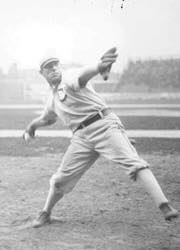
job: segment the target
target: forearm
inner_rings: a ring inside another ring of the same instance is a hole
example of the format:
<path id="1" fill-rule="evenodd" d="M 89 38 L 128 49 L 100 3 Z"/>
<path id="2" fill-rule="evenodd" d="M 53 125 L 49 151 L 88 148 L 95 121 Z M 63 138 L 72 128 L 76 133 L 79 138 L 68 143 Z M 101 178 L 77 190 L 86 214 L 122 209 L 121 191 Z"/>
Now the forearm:
<path id="1" fill-rule="evenodd" d="M 34 131 L 40 127 L 47 126 L 48 126 L 55 123 L 56 121 L 56 119 L 46 119 L 42 117 L 38 117 L 34 119 L 27 127 L 28 130 L 32 130 Z"/>
<path id="2" fill-rule="evenodd" d="M 98 65 L 97 65 L 93 67 L 89 67 L 85 69 L 84 70 L 79 77 L 79 83 L 80 87 L 84 87 L 87 83 L 90 80 L 99 73 L 99 69 Z"/>

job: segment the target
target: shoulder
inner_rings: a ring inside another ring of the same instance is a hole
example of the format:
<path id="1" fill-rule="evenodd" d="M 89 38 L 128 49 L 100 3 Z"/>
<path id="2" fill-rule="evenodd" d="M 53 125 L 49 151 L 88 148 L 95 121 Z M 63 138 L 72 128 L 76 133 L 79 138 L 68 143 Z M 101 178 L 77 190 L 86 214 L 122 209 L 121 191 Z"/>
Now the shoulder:
<path id="1" fill-rule="evenodd" d="M 54 95 L 52 89 L 49 88 L 46 99 L 44 106 L 45 110 L 53 110 L 54 108 Z"/>
<path id="2" fill-rule="evenodd" d="M 41 114 L 42 118 L 50 120 L 52 120 L 56 119 L 57 116 L 56 113 L 54 105 L 54 95 L 52 90 L 50 89 L 45 103 L 44 106 L 44 108 Z"/>
<path id="3" fill-rule="evenodd" d="M 79 77 L 81 76 L 83 69 L 81 68 L 75 68 L 67 70 L 66 71 L 62 73 L 64 74 L 63 75 L 62 80 L 64 85 L 74 90 L 74 91 L 78 91 L 80 89 L 79 82 Z"/>

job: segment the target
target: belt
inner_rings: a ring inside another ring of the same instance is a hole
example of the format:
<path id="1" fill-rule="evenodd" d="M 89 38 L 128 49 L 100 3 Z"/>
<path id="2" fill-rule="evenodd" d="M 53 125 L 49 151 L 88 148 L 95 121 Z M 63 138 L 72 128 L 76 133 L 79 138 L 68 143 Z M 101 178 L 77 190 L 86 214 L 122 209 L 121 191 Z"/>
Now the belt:
<path id="1" fill-rule="evenodd" d="M 93 116 L 92 116 L 81 123 L 80 124 L 76 129 L 74 132 L 78 130 L 88 126 L 93 123 L 101 119 L 105 116 L 106 116 L 112 112 L 110 108 L 106 108 L 102 110 L 101 110 Z"/>

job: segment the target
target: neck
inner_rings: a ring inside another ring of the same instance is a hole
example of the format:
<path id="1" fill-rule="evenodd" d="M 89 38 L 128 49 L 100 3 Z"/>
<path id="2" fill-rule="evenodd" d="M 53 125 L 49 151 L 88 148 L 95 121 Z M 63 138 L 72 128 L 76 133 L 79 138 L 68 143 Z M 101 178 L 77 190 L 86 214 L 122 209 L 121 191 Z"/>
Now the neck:
<path id="1" fill-rule="evenodd" d="M 60 84 L 59 82 L 59 84 L 55 84 L 49 83 L 50 88 L 54 91 L 53 92 L 57 90 Z"/>
<path id="2" fill-rule="evenodd" d="M 53 92 L 53 93 L 57 91 L 59 85 L 51 86 L 53 85 L 50 86 Z"/>

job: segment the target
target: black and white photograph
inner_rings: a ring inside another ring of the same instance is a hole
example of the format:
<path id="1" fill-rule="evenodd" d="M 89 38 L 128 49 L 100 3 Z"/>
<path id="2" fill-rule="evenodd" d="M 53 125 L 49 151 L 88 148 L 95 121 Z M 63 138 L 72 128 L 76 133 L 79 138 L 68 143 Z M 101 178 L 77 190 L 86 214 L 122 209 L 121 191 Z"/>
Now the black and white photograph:
<path id="1" fill-rule="evenodd" d="M 0 171 L 0 250 L 180 250 L 180 85 L 180 1 L 176 0 L 50 0 L 13 1 L 7 0 L 1 4 L 0 13 Z"/>

